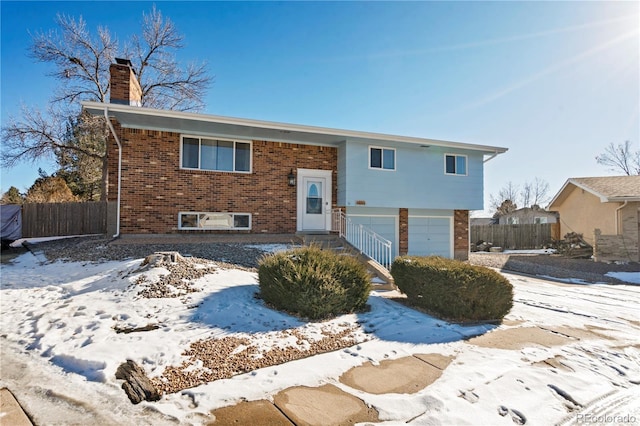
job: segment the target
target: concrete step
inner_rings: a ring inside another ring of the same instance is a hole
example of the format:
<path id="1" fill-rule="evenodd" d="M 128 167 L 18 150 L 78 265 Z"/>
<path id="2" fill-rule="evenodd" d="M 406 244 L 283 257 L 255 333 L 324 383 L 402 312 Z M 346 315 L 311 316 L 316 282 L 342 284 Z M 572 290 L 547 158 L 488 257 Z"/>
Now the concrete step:
<path id="1" fill-rule="evenodd" d="M 301 239 L 301 243 L 305 245 L 316 245 L 324 249 L 328 249 L 340 254 L 352 256 L 356 257 L 359 261 L 365 265 L 372 278 L 372 290 L 395 290 L 396 288 L 392 277 L 386 269 L 377 264 L 367 257 L 363 255 L 354 247 L 344 239 L 335 234 L 300 234 L 297 236 Z"/>

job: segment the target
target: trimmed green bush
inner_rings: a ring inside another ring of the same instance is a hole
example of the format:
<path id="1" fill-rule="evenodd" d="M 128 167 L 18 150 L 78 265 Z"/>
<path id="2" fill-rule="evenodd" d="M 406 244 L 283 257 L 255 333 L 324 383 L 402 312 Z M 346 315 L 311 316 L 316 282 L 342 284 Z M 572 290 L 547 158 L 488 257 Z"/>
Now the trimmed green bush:
<path id="1" fill-rule="evenodd" d="M 492 269 L 468 264 L 460 261 L 435 256 L 425 257 L 402 256 L 395 259 L 392 265 L 391 273 L 399 289 L 406 294 L 410 304 L 445 319 L 456 321 L 500 321 L 513 307 L 513 287 L 507 279 Z"/>
<path id="2" fill-rule="evenodd" d="M 370 278 L 366 269 L 357 259 L 312 246 L 295 249 L 266 256 L 260 261 L 258 273 L 261 298 L 273 307 L 311 319 L 324 319 L 347 313 L 364 310 L 371 288 Z"/>

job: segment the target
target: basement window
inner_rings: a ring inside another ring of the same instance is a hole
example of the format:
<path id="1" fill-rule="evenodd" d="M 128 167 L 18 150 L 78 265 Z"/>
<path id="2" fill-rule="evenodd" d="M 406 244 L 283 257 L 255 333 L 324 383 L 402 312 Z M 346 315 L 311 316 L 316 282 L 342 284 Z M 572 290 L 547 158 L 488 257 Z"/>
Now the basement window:
<path id="1" fill-rule="evenodd" d="M 251 214 L 247 213 L 204 212 L 179 212 L 179 224 L 178 228 L 182 230 L 251 230 Z"/>

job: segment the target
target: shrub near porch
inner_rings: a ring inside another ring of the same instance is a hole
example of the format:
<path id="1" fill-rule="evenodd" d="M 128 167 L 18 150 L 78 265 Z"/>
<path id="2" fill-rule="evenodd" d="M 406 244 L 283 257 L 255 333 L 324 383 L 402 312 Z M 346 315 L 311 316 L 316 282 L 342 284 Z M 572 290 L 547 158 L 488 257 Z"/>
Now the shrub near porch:
<path id="1" fill-rule="evenodd" d="M 405 256 L 396 258 L 392 265 L 391 273 L 399 289 L 407 295 L 409 303 L 447 320 L 460 321 L 500 321 L 513 307 L 513 287 L 507 279 L 498 273 L 488 268 L 472 265 L 459 261 L 434 256 L 430 257 L 416 257 Z"/>
<path id="2" fill-rule="evenodd" d="M 258 273 L 260 289 L 260 298 L 277 309 L 300 315 L 313 320 L 330 318 L 339 315 L 364 310 L 371 288 L 370 279 L 365 267 L 355 258 L 338 254 L 312 246 L 282 252 L 264 257 L 260 262 Z"/>

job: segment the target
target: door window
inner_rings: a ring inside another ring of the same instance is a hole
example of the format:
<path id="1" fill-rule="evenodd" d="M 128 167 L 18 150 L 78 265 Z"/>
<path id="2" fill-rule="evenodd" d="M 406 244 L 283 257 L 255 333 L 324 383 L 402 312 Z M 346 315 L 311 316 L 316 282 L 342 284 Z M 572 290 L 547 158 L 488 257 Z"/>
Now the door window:
<path id="1" fill-rule="evenodd" d="M 322 214 L 322 182 L 307 182 L 307 203 L 306 214 Z"/>

